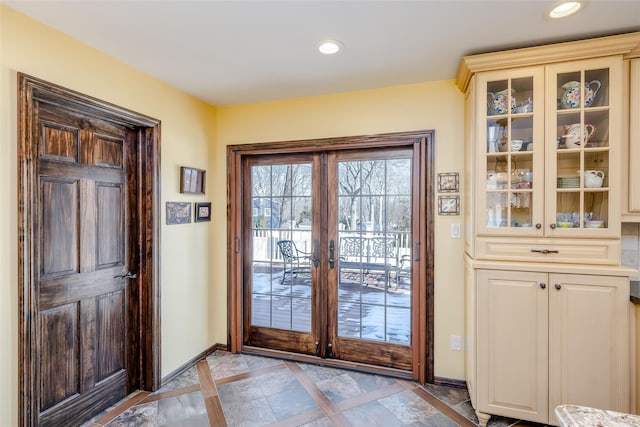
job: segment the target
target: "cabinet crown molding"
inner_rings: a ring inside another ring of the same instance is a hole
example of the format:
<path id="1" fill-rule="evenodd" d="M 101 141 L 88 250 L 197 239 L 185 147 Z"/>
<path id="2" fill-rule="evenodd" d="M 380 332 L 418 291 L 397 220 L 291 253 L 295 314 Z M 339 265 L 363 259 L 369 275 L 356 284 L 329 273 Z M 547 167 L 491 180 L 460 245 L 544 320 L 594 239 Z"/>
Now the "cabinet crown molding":
<path id="1" fill-rule="evenodd" d="M 461 59 L 456 80 L 457 87 L 463 92 L 467 91 L 472 75 L 479 72 L 555 63 L 598 57 L 617 55 L 625 57 L 635 57 L 640 56 L 640 32 L 632 33 L 567 42 L 517 49 L 481 54 L 465 56 Z"/>

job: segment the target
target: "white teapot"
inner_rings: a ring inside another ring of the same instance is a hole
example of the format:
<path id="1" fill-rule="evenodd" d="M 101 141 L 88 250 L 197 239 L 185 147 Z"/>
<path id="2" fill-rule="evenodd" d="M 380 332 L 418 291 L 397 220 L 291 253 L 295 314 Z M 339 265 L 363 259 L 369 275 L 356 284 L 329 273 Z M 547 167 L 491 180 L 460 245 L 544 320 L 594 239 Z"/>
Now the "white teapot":
<path id="1" fill-rule="evenodd" d="M 587 170 L 583 172 L 584 180 L 584 187 L 589 188 L 598 188 L 603 186 L 605 175 L 603 171 L 597 170 Z"/>
<path id="2" fill-rule="evenodd" d="M 589 124 L 585 124 L 582 133 L 582 139 L 581 136 L 581 123 L 575 123 L 573 124 L 564 126 L 565 135 L 561 136 L 564 138 L 566 147 L 569 148 L 578 148 L 582 145 L 587 143 L 590 137 L 592 137 L 596 130 L 595 126 Z"/>
<path id="3" fill-rule="evenodd" d="M 584 96 L 584 106 L 588 107 L 591 105 L 601 86 L 601 82 L 598 80 L 593 80 L 585 84 L 584 89 L 579 81 L 570 81 L 561 86 L 565 91 L 561 99 L 561 108 L 565 109 L 570 108 L 576 108 L 580 107 L 581 97 Z"/>

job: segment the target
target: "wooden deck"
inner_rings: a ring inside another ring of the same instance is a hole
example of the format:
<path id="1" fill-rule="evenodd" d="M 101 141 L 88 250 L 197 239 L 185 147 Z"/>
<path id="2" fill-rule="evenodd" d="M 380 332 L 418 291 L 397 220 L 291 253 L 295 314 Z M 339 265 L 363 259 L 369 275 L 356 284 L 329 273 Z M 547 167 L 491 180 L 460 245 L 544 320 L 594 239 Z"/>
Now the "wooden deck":
<path id="1" fill-rule="evenodd" d="M 410 290 L 408 283 L 395 289 L 395 282 L 391 280 L 393 287 L 385 286 L 385 272 L 375 272 L 363 273 L 356 271 L 345 270 L 341 272 L 338 305 L 338 332 L 340 336 L 378 340 L 390 342 L 407 343 L 411 336 L 410 325 Z M 293 278 L 288 275 L 285 281 L 281 284 L 281 275 L 275 274 L 271 276 L 256 275 L 254 290 L 252 297 L 252 325 L 307 332 L 311 332 L 311 279 L 301 274 Z"/>

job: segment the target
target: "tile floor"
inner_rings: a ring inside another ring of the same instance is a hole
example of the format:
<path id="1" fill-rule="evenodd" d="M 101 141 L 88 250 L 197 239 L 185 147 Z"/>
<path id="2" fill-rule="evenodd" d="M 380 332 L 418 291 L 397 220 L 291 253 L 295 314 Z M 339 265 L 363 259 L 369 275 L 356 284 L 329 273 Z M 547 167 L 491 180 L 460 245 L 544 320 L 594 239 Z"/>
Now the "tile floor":
<path id="1" fill-rule="evenodd" d="M 311 427 L 338 426 L 387 426 L 473 426 L 478 424 L 466 390 L 429 384 L 422 386 L 409 381 L 304 363 L 217 351 L 153 393 L 143 392 L 135 393 L 87 423 L 83 427 L 116 426 L 305 426 Z M 490 427 L 542 427 L 542 425 L 497 417 L 492 417 Z"/>

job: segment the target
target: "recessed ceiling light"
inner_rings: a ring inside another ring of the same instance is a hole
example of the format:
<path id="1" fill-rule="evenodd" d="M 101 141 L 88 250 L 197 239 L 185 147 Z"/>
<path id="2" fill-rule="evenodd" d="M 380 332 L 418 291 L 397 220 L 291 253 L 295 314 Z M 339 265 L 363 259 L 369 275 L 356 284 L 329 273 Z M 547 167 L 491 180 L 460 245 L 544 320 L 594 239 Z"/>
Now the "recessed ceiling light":
<path id="1" fill-rule="evenodd" d="M 578 11 L 581 7 L 581 3 L 577 1 L 564 1 L 556 6 L 550 11 L 549 16 L 552 18 L 562 18 L 570 15 Z"/>
<path id="2" fill-rule="evenodd" d="M 336 40 L 324 40 L 318 44 L 318 49 L 321 53 L 329 55 L 338 53 L 342 49 L 343 45 L 340 41 Z"/>

